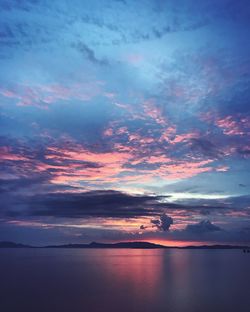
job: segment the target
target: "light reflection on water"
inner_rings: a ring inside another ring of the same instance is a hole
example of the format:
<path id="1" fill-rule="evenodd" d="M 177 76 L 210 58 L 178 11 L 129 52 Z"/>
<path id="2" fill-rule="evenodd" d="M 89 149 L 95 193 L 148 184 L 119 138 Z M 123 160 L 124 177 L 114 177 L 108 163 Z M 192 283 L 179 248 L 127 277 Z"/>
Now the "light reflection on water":
<path id="1" fill-rule="evenodd" d="M 182 312 L 232 311 L 249 312 L 250 302 L 250 256 L 245 254 L 238 250 L 168 250 L 90 249 L 86 250 L 72 249 L 1 249 L 0 254 L 0 272 L 1 276 L 0 293 L 2 298 L 0 301 L 1 311 L 6 312 L 73 311 L 91 312 L 102 311 L 131 311 Z"/>

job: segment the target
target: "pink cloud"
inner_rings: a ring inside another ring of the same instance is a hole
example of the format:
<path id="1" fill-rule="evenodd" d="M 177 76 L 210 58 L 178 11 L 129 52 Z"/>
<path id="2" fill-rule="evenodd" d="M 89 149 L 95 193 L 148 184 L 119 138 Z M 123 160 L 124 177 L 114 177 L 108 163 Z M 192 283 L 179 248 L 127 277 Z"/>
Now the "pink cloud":
<path id="1" fill-rule="evenodd" d="M 161 166 L 160 167 L 156 172 L 160 177 L 168 179 L 181 179 L 190 178 L 201 173 L 208 172 L 213 170 L 213 167 L 207 165 L 212 163 L 214 161 L 212 160 L 205 160 L 203 161 L 177 161 L 169 164 L 165 164 Z"/>
<path id="2" fill-rule="evenodd" d="M 112 128 L 108 128 L 104 130 L 106 131 L 103 132 L 103 135 L 108 137 L 113 135 L 113 129 Z"/>
<path id="3" fill-rule="evenodd" d="M 47 149 L 48 155 L 47 153 L 46 158 L 51 159 L 56 159 L 59 157 L 60 159 L 64 159 L 81 161 L 85 161 L 103 164 L 107 164 L 120 163 L 131 158 L 131 154 L 124 152 L 109 152 L 95 153 L 81 147 L 82 146 L 77 146 L 76 145 L 77 149 L 62 149 L 50 147 Z M 59 152 L 60 156 L 57 156 Z"/>
<path id="4" fill-rule="evenodd" d="M 5 161 L 25 161 L 29 160 L 29 159 L 21 155 L 17 154 L 13 152 L 12 151 L 10 147 L 6 146 L 2 146 L 1 148 L 0 146 L 0 160 Z"/>
<path id="5" fill-rule="evenodd" d="M 46 108 L 50 104 L 54 103 L 58 101 L 62 101 L 76 99 L 82 101 L 88 101 L 98 95 L 102 94 L 103 90 L 103 82 L 97 81 L 92 82 L 85 82 L 72 84 L 68 86 L 57 84 L 52 84 L 44 85 L 40 84 L 32 85 L 17 85 L 13 90 L 9 89 L 0 89 L 0 94 L 6 97 L 15 99 L 17 101 L 17 105 L 22 106 L 28 106 L 32 105 Z"/>
<path id="6" fill-rule="evenodd" d="M 63 164 L 64 161 L 71 161 L 65 166 L 59 167 L 53 174 L 52 183 L 67 183 L 71 184 L 80 181 L 99 183 L 103 185 L 106 183 L 116 183 L 121 182 L 125 183 L 132 182 L 138 182 L 142 181 L 142 176 L 144 184 L 156 178 L 167 179 L 179 179 L 188 178 L 201 173 L 213 170 L 209 164 L 213 162 L 212 160 L 180 160 L 160 154 L 147 157 L 143 157 L 136 154 L 136 148 L 125 146 L 119 143 L 114 146 L 114 151 L 110 152 L 96 152 L 90 151 L 83 147 L 78 145 L 68 148 L 48 147 L 46 157 L 48 159 L 52 159 Z M 136 167 L 127 167 L 127 164 L 133 165 L 144 164 L 154 164 L 158 167 L 149 170 L 144 168 L 140 169 Z M 87 162 L 99 165 L 97 167 L 93 166 L 82 168 L 79 162 Z M 39 169 L 49 169 L 52 167 L 44 166 Z M 139 135 L 136 139 L 141 139 Z"/>
<path id="7" fill-rule="evenodd" d="M 170 144 L 174 144 L 173 145 L 180 143 L 187 142 L 192 139 L 201 137 L 200 136 L 200 135 L 197 131 L 193 131 L 191 132 L 178 134 L 176 133 L 177 131 L 176 126 L 169 126 L 167 129 L 162 132 L 160 139 L 160 141 L 166 141 Z"/>
<path id="8" fill-rule="evenodd" d="M 228 116 L 221 117 L 220 118 L 216 112 L 208 112 L 201 114 L 200 118 L 201 120 L 206 122 L 212 124 L 212 123 L 222 130 L 223 134 L 227 135 L 228 136 L 243 136 L 249 133 L 250 129 L 250 117 L 241 115 L 235 116 L 228 115 Z"/>
<path id="9" fill-rule="evenodd" d="M 103 183 L 112 182 L 119 180 L 117 175 L 123 172 L 127 172 L 130 170 L 123 168 L 123 165 L 129 161 L 133 156 L 129 151 L 100 152 L 100 153 L 90 151 L 80 146 L 75 146 L 73 149 L 48 147 L 47 152 L 46 159 L 53 159 L 62 162 L 66 160 L 80 162 L 87 162 L 99 165 L 96 167 L 94 166 L 81 169 L 79 163 L 77 168 L 70 164 L 67 170 L 63 170 L 60 172 L 56 172 L 52 182 L 67 182 L 80 180 L 93 181 L 99 181 Z"/>
<path id="10" fill-rule="evenodd" d="M 176 133 L 176 126 L 171 126 L 167 127 L 167 129 L 163 130 L 162 135 L 161 133 L 160 141 L 164 141 L 164 140 L 168 142 L 170 142 L 175 135 Z"/>
<path id="11" fill-rule="evenodd" d="M 167 125 L 167 121 L 165 117 L 164 117 L 162 112 L 159 106 L 158 107 L 154 99 L 150 99 L 143 101 L 143 103 L 144 113 L 149 117 L 155 120 L 155 122 L 163 126 L 165 126 Z"/>
<path id="12" fill-rule="evenodd" d="M 179 159 L 166 153 L 155 147 L 155 138 L 147 136 L 143 136 L 138 133 L 129 133 L 127 127 L 120 127 L 117 132 L 128 135 L 129 140 L 127 144 L 122 143 L 118 141 L 113 144 L 112 150 L 108 151 L 97 151 L 78 144 L 68 137 L 54 145 L 48 145 L 43 156 L 38 159 L 32 154 L 28 157 L 24 156 L 19 152 L 14 152 L 8 147 L 3 147 L 0 149 L 2 161 L 11 161 L 19 160 L 20 163 L 13 165 L 14 174 L 25 176 L 38 173 L 48 173 L 50 182 L 58 184 L 80 185 L 81 181 L 90 184 L 99 184 L 103 186 L 109 183 L 128 183 L 139 182 L 147 183 L 156 179 L 182 179 L 191 177 L 201 173 L 213 170 L 222 171 L 227 169 L 222 167 L 214 168 L 210 166 L 213 160 L 202 160 L 190 157 Z M 183 135 L 176 136 L 178 139 L 171 139 L 176 144 L 194 137 L 194 133 L 188 133 Z M 108 128 L 106 135 L 111 135 L 116 136 L 115 130 Z"/>
<path id="13" fill-rule="evenodd" d="M 221 128 L 224 134 L 227 135 L 231 136 L 232 135 L 244 135 L 245 132 L 244 129 L 247 122 L 243 122 L 241 119 L 240 122 L 236 121 L 232 116 L 226 116 L 228 117 L 221 118 L 216 120 L 215 123 L 219 128 Z"/>
<path id="14" fill-rule="evenodd" d="M 221 172 L 225 172 L 229 170 L 229 167 L 227 166 L 220 166 L 216 168 L 216 171 Z"/>
<path id="15" fill-rule="evenodd" d="M 175 136 L 173 140 L 170 141 L 171 144 L 173 144 L 189 141 L 191 139 L 197 138 L 199 137 L 199 133 L 197 132 L 191 132 L 189 133 L 179 134 Z"/>
<path id="16" fill-rule="evenodd" d="M 13 92 L 9 90 L 5 89 L 0 89 L 0 94 L 6 97 L 13 98 L 17 97 L 15 96 L 17 95 Z"/>
<path id="17" fill-rule="evenodd" d="M 121 127 L 119 128 L 115 131 L 116 136 L 117 135 L 128 134 L 128 130 L 127 127 Z"/>
<path id="18" fill-rule="evenodd" d="M 131 133 L 130 135 L 129 133 L 128 139 L 130 142 L 142 145 L 145 145 L 150 144 L 156 141 L 156 139 L 151 137 L 144 137 L 137 133 Z"/>

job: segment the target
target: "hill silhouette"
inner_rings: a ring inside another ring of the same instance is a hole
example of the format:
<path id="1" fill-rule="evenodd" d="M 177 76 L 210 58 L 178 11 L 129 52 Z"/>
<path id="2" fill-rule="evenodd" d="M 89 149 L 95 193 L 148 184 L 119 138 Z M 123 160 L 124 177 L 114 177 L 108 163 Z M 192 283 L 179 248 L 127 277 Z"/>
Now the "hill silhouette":
<path id="1" fill-rule="evenodd" d="M 71 244 L 53 245 L 49 245 L 40 247 L 11 242 L 5 241 L 0 242 L 0 248 L 65 248 L 92 249 L 96 248 L 97 249 L 103 249 L 107 248 L 118 249 L 123 249 L 127 248 L 134 249 L 174 249 L 172 248 L 179 249 L 248 249 L 250 246 L 227 245 L 213 245 L 191 246 L 185 246 L 181 247 L 175 246 L 166 246 L 158 244 L 147 242 L 128 242 L 108 243 L 104 243 L 92 242 L 88 244 Z"/>

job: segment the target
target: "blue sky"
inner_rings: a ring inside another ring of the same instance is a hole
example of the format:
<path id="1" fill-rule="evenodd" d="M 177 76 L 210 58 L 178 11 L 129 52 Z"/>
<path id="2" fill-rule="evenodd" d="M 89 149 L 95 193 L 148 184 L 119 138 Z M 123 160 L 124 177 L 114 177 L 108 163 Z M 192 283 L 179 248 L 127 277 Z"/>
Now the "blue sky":
<path id="1" fill-rule="evenodd" d="M 1 1 L 0 44 L 0 143 L 1 181 L 0 192 L 3 205 L 0 211 L 0 239 L 42 244 L 46 243 L 133 240 L 146 240 L 172 244 L 205 243 L 250 243 L 250 185 L 249 181 L 250 129 L 249 101 L 250 55 L 249 31 L 250 5 L 248 1 L 216 0 L 144 1 Z"/>

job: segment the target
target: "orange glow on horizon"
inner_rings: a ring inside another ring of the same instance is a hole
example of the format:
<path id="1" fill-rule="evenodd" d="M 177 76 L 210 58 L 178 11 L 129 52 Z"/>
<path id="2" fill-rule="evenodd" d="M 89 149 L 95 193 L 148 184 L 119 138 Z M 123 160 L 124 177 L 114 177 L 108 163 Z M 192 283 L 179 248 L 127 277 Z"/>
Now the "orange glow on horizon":
<path id="1" fill-rule="evenodd" d="M 166 240 L 148 239 L 137 239 L 133 240 L 125 239 L 126 240 L 112 241 L 112 243 L 125 242 L 144 242 L 162 245 L 168 247 L 180 247 L 195 246 L 214 245 L 218 245 L 218 243 L 216 242 L 210 242 L 204 241 L 200 242 L 196 241 L 182 241 Z M 110 242 L 106 242 L 104 243 L 108 243 Z"/>

